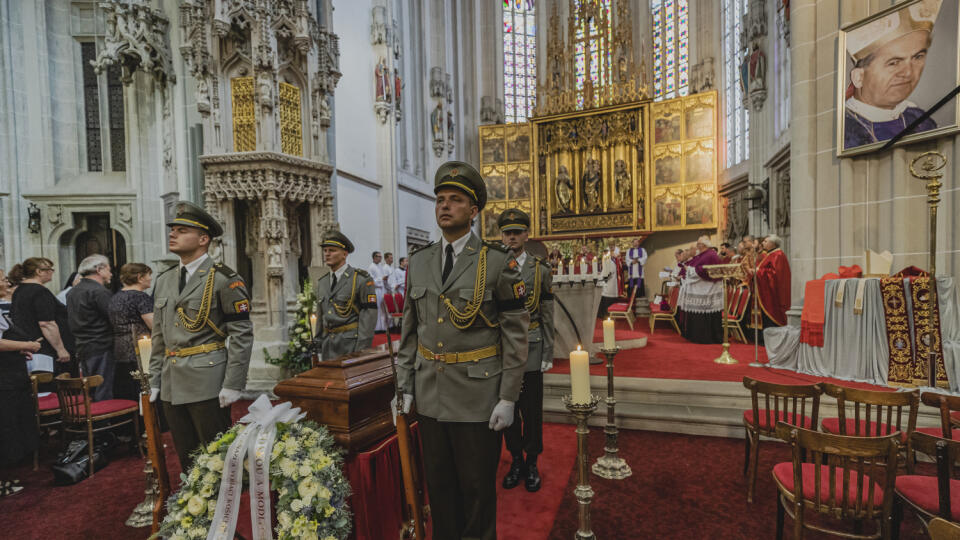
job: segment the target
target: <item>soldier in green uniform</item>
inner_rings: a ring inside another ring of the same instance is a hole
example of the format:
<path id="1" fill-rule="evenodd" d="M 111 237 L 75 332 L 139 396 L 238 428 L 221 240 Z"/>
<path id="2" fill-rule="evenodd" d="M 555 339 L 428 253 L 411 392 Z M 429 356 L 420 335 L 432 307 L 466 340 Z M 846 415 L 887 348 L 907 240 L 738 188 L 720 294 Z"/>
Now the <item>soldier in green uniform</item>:
<path id="1" fill-rule="evenodd" d="M 499 244 L 484 243 L 470 231 L 472 223 L 486 203 L 486 190 L 480 174 L 467 163 L 452 161 L 440 166 L 435 176 L 436 220 L 443 233 L 441 241 L 424 247 L 409 257 L 407 289 L 398 359 L 398 384 L 404 396 L 404 411 L 408 413 L 411 402 L 416 401 L 434 534 L 436 540 L 496 539 L 496 473 L 502 444 L 500 431 L 512 424 L 527 358 L 528 311 L 524 308 L 525 288 L 515 257 Z"/>
<path id="2" fill-rule="evenodd" d="M 328 274 L 320 278 L 317 289 L 318 309 L 321 324 L 318 330 L 322 359 L 330 360 L 371 346 L 377 318 L 377 300 L 374 280 L 366 271 L 354 268 L 346 264 L 347 255 L 353 252 L 354 246 L 346 236 L 339 232 L 330 232 L 321 244 L 325 262 L 330 269 Z"/>
<path id="3" fill-rule="evenodd" d="M 212 260 L 207 253 L 211 240 L 224 232 L 221 225 L 202 209 L 182 200 L 176 204 L 176 218 L 167 224 L 170 228 L 168 244 L 170 251 L 180 257 L 180 264 L 157 275 L 154 293 L 155 299 L 150 366 L 151 402 L 160 399 L 183 470 L 190 466 L 189 455 L 197 446 L 211 442 L 217 434 L 231 427 L 230 404 L 239 399 L 246 383 L 253 338 L 249 296 L 243 279 L 231 269 Z"/>
<path id="4" fill-rule="evenodd" d="M 513 423 L 505 432 L 506 445 L 513 458 L 511 467 L 503 482 L 503 488 L 512 489 L 518 485 L 521 477 L 525 477 L 525 487 L 529 492 L 540 490 L 541 482 L 537 467 L 537 457 L 543 452 L 542 429 L 543 407 L 543 373 L 552 367 L 554 335 L 552 280 L 551 267 L 541 258 L 528 255 L 524 248 L 529 235 L 530 217 L 520 209 L 508 209 L 499 216 L 498 222 L 501 232 L 503 244 L 512 251 L 520 267 L 527 294 L 525 306 L 530 313 L 530 322 L 528 336 L 528 353 L 522 387 Z"/>

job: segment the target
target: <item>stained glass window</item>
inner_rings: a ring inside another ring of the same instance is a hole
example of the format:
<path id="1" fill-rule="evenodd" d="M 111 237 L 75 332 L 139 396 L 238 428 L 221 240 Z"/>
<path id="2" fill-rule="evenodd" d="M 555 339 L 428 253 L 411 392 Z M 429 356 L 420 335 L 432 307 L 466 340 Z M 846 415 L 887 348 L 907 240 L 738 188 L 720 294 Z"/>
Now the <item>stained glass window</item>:
<path id="1" fill-rule="evenodd" d="M 125 128 L 123 86 L 120 79 L 121 67 L 115 64 L 108 67 L 107 72 L 108 108 L 111 167 L 113 171 L 125 171 Z"/>
<path id="2" fill-rule="evenodd" d="M 81 47 L 81 54 L 86 135 L 87 165 L 87 171 L 103 171 L 102 157 L 99 92 L 98 79 L 93 66 L 89 63 L 96 59 L 96 45 L 92 42 L 82 42 Z"/>
<path id="3" fill-rule="evenodd" d="M 725 117 L 725 130 L 727 143 L 726 162 L 728 168 L 749 158 L 749 114 L 745 103 L 741 78 L 741 67 L 744 56 L 744 46 L 740 39 L 743 15 L 747 12 L 747 0 L 723 0 L 722 10 L 723 28 L 723 58 Z"/>
<path id="4" fill-rule="evenodd" d="M 599 0 L 600 8 L 596 15 L 588 20 L 577 20 L 574 38 L 575 64 L 575 84 L 577 92 L 577 102 L 578 108 L 598 106 L 600 97 L 598 93 L 593 93 L 593 103 L 587 104 L 585 93 L 586 83 L 588 76 L 594 89 L 609 85 L 612 72 L 612 53 L 610 45 L 612 41 L 611 0 Z M 574 0 L 573 8 L 576 13 L 580 7 L 580 0 Z M 587 73 L 587 65 L 589 61 L 589 73 Z"/>
<path id="5" fill-rule="evenodd" d="M 651 0 L 651 11 L 653 23 L 654 98 L 659 101 L 689 94 L 689 0 Z"/>
<path id="6" fill-rule="evenodd" d="M 505 121 L 509 123 L 524 122 L 531 116 L 535 103 L 536 81 L 536 39 L 535 0 L 502 0 L 503 10 L 504 89 Z"/>

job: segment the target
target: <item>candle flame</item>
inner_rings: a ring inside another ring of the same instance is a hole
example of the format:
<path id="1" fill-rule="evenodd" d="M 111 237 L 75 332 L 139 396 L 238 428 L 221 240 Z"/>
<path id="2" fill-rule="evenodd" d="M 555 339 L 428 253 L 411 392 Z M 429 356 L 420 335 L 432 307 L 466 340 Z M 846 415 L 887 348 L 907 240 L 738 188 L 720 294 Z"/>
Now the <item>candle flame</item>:
<path id="1" fill-rule="evenodd" d="M 577 349 L 577 351 L 581 351 L 581 345 L 578 344 Z"/>

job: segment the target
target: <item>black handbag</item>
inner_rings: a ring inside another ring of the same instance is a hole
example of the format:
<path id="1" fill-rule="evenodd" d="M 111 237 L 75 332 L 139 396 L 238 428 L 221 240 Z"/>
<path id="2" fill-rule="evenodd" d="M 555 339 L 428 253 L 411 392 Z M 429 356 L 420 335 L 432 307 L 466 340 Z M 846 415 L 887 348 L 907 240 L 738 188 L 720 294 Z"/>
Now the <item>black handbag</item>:
<path id="1" fill-rule="evenodd" d="M 52 468 L 54 476 L 54 484 L 58 486 L 72 485 L 81 482 L 89 476 L 89 455 L 86 440 L 76 440 L 71 442 L 64 452 L 58 455 L 58 459 Z M 93 455 L 94 470 L 98 471 L 104 468 L 109 462 L 106 453 L 108 443 L 95 443 Z"/>

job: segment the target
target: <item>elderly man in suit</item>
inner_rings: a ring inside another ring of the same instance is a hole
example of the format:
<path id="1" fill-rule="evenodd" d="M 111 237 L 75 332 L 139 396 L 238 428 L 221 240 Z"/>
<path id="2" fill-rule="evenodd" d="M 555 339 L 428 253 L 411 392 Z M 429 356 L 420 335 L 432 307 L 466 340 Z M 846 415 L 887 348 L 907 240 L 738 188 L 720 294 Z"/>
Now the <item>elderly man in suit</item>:
<path id="1" fill-rule="evenodd" d="M 484 243 L 471 232 L 471 225 L 484 207 L 487 197 L 484 182 L 478 171 L 466 163 L 454 161 L 443 164 L 435 174 L 436 218 L 443 237 L 409 256 L 407 289 L 398 359 L 398 385 L 403 394 L 403 409 L 406 413 L 415 398 L 418 412 L 426 479 L 432 511 L 433 537 L 438 540 L 496 539 L 496 473 L 501 447 L 501 431 L 512 424 L 527 361 L 529 313 L 525 308 L 526 288 L 516 259 L 501 244 Z"/>
<path id="2" fill-rule="evenodd" d="M 159 274 L 156 280 L 154 322 L 152 332 L 152 353 L 150 361 L 151 403 L 160 397 L 183 471 L 190 467 L 189 454 L 198 446 L 212 442 L 216 435 L 231 427 L 230 405 L 240 397 L 246 383 L 253 339 L 249 297 L 243 279 L 231 269 L 214 261 L 207 253 L 211 240 L 223 234 L 222 226 L 204 210 L 190 203 L 181 201 L 176 205 L 176 218 L 169 223 L 169 250 L 180 257 L 180 263 Z"/>
<path id="3" fill-rule="evenodd" d="M 375 280 L 367 271 L 354 268 L 346 263 L 347 255 L 355 250 L 352 242 L 342 233 L 334 231 L 328 234 L 321 244 L 325 261 L 330 269 L 329 273 L 320 279 L 317 287 L 318 311 L 322 324 L 318 329 L 322 358 L 328 360 L 371 346 L 378 315 L 378 300 Z"/>

